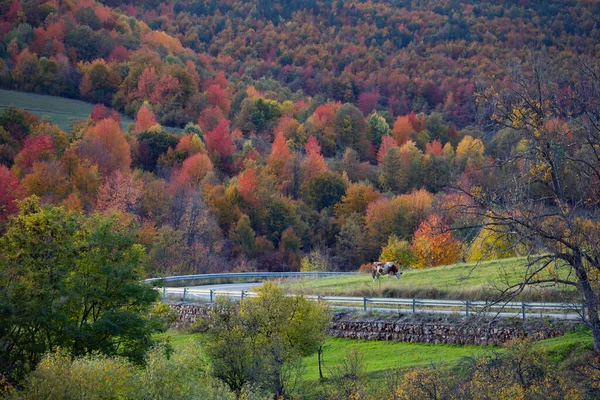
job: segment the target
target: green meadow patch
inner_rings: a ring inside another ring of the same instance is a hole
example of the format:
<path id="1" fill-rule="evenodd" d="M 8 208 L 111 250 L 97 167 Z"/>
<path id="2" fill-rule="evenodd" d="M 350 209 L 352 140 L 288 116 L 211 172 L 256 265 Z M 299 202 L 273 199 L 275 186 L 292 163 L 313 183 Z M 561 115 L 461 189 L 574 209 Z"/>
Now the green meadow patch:
<path id="1" fill-rule="evenodd" d="M 424 367 L 436 364 L 451 367 L 463 356 L 478 356 L 492 347 L 476 346 L 442 345 L 418 343 L 409 343 L 385 341 L 368 341 L 338 338 L 330 338 L 323 346 L 323 371 L 325 378 L 334 374 L 340 363 L 346 355 L 349 348 L 356 347 L 364 357 L 364 363 L 365 371 L 369 380 L 377 381 L 383 378 L 383 373 L 392 368 L 404 369 L 414 367 Z M 304 361 L 305 366 L 304 379 L 310 381 L 315 381 L 319 379 L 317 354 L 307 357 Z"/>
<path id="2" fill-rule="evenodd" d="M 345 356 L 348 348 L 355 346 L 364 356 L 364 365 L 369 379 L 379 379 L 383 377 L 383 372 L 393 367 L 406 368 L 430 365 L 434 363 L 447 366 L 451 366 L 463 356 L 475 356 L 494 347 L 476 346 L 442 345 L 380 341 L 367 341 L 337 338 L 329 338 L 323 346 L 323 372 L 326 377 L 334 373 L 340 362 Z M 189 344 L 195 344 L 201 347 L 200 340 L 201 334 L 186 333 L 175 330 L 171 330 L 155 337 L 171 344 L 174 351 L 182 351 Z M 304 368 L 303 379 L 309 381 L 315 381 L 319 379 L 318 371 L 317 354 L 304 358 Z"/>
<path id="3" fill-rule="evenodd" d="M 57 125 L 66 132 L 70 131 L 74 123 L 81 120 L 87 120 L 95 104 L 82 101 L 60 97 L 0 89 L 0 111 L 12 105 L 18 108 L 24 109 L 41 118 L 44 118 Z M 126 130 L 127 126 L 135 121 L 121 114 L 122 129 Z"/>

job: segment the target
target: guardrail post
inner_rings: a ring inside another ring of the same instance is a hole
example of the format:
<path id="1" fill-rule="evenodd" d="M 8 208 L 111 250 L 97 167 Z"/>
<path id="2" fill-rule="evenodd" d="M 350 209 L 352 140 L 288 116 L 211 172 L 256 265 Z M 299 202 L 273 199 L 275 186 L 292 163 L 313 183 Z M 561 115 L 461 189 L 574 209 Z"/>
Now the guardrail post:
<path id="1" fill-rule="evenodd" d="M 469 302 L 467 299 L 466 304 L 466 317 L 469 317 Z"/>
<path id="2" fill-rule="evenodd" d="M 412 309 L 413 313 L 416 313 L 416 300 L 414 297 L 412 300 Z"/>
<path id="3" fill-rule="evenodd" d="M 242 289 L 241 294 L 241 299 L 244 299 L 244 292 Z"/>
<path id="4" fill-rule="evenodd" d="M 524 321 L 526 318 L 526 303 L 522 302 L 522 317 Z"/>
<path id="5" fill-rule="evenodd" d="M 367 298 L 365 297 L 363 297 L 363 308 L 366 313 L 367 310 Z"/>
<path id="6" fill-rule="evenodd" d="M 213 291 L 211 288 L 209 292 L 210 298 L 210 303 L 213 303 Z"/>
<path id="7" fill-rule="evenodd" d="M 321 297 L 319 294 L 317 297 L 317 302 L 321 302 Z"/>
<path id="8" fill-rule="evenodd" d="M 186 300 L 187 288 L 184 288 L 183 294 L 183 298 L 182 301 L 185 302 Z"/>
<path id="9" fill-rule="evenodd" d="M 166 297 L 166 287 L 163 286 L 162 295 L 162 296 L 163 301 Z"/>

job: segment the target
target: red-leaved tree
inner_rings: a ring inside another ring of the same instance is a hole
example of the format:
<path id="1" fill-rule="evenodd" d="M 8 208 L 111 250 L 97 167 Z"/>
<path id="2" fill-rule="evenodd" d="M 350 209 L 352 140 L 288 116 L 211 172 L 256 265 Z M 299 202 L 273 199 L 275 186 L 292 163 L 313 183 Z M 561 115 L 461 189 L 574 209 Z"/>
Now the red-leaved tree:
<path id="1" fill-rule="evenodd" d="M 5 166 L 1 164 L 0 165 L 0 228 L 10 215 L 11 215 L 17 212 L 19 210 L 15 201 L 23 197 L 24 191 L 17 178 L 12 171 Z"/>
<path id="2" fill-rule="evenodd" d="M 390 148 L 395 147 L 399 147 L 397 141 L 392 137 L 388 135 L 384 135 L 382 138 L 382 142 L 379 148 L 377 155 L 377 161 L 381 164 Z"/>
<path id="3" fill-rule="evenodd" d="M 229 121 L 223 118 L 214 129 L 206 133 L 205 138 L 206 147 L 213 162 L 222 162 L 235 152 L 235 146 L 231 138 L 229 130 Z"/>
<path id="4" fill-rule="evenodd" d="M 24 141 L 23 146 L 19 153 L 15 156 L 14 163 L 19 175 L 21 176 L 30 173 L 34 163 L 50 159 L 55 153 L 54 143 L 52 137 L 47 134 L 43 134 L 36 136 L 28 136 Z"/>

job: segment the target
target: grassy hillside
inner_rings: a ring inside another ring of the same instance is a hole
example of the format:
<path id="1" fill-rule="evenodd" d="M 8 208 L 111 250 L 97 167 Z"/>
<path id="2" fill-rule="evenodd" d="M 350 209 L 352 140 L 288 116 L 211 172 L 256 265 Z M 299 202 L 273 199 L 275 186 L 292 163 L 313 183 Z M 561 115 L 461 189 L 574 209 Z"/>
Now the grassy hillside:
<path id="1" fill-rule="evenodd" d="M 365 274 L 350 276 L 286 280 L 281 282 L 281 286 L 287 291 L 308 294 L 360 296 L 403 297 L 458 299 L 489 299 L 498 293 L 498 288 L 505 287 L 505 282 L 515 283 L 524 275 L 526 260 L 522 258 L 511 258 L 477 263 L 466 263 L 423 269 L 416 269 L 405 271 L 399 281 L 393 278 L 382 277 L 380 281 L 373 281 L 370 274 Z M 574 291 L 566 288 L 547 288 L 543 290 L 528 291 L 522 294 L 521 299 L 532 301 L 556 300 L 565 295 L 575 295 Z M 559 269 L 561 275 L 567 272 Z"/>
<path id="2" fill-rule="evenodd" d="M 86 120 L 89 116 L 93 108 L 94 104 L 82 101 L 53 96 L 36 94 L 14 91 L 0 89 L 0 110 L 11 105 L 24 109 L 41 118 L 46 118 L 59 126 L 62 130 L 69 131 L 74 123 L 79 120 Z M 124 131 L 129 124 L 135 121 L 121 114 L 121 120 Z"/>

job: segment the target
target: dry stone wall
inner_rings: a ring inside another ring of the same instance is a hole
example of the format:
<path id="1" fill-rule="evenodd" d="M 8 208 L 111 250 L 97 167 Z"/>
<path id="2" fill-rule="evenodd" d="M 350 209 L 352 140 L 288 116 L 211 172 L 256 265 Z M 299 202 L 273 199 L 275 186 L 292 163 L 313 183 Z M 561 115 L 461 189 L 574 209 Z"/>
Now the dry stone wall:
<path id="1" fill-rule="evenodd" d="M 335 337 L 368 340 L 379 340 L 438 344 L 477 345 L 499 345 L 513 338 L 533 337 L 537 339 L 542 339 L 561 336 L 574 327 L 575 323 L 568 321 L 537 319 L 529 319 L 525 322 L 518 319 L 504 319 L 492 320 L 479 318 L 454 316 L 442 316 L 421 313 L 417 314 L 403 314 L 392 316 L 381 316 L 375 317 L 360 313 L 339 312 L 335 314 L 329 328 L 329 334 Z M 175 324 L 175 328 L 186 328 L 192 326 L 198 319 L 207 315 L 211 306 L 185 303 L 177 303 L 170 306 L 179 314 Z"/>
<path id="2" fill-rule="evenodd" d="M 188 328 L 194 324 L 198 319 L 207 316 L 210 311 L 210 305 L 203 305 L 187 303 L 174 303 L 170 304 L 171 308 L 176 312 L 178 316 L 175 322 L 173 327 L 177 329 L 183 329 Z"/>

